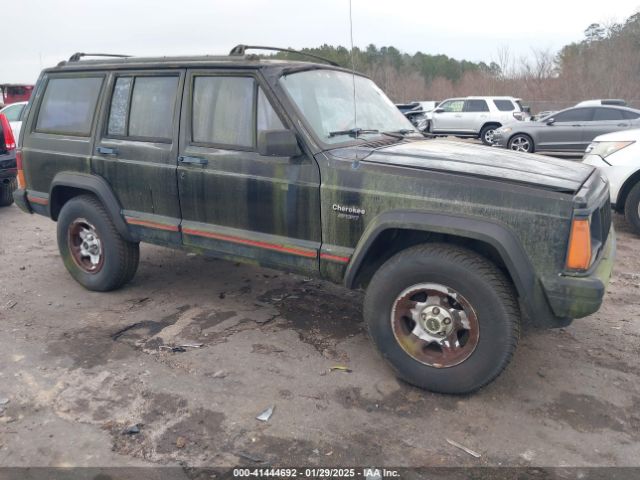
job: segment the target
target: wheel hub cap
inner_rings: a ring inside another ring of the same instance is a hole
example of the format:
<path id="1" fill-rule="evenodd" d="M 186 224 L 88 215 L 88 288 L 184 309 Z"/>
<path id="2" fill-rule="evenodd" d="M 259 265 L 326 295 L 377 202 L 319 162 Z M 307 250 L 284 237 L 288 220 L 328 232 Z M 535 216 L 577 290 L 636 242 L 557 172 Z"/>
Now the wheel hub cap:
<path id="1" fill-rule="evenodd" d="M 479 339 L 479 325 L 475 311 L 467 299 L 455 290 L 440 284 L 418 284 L 406 289 L 398 295 L 392 307 L 391 322 L 394 335 L 401 348 L 414 359 L 424 364 L 438 368 L 451 367 L 463 362 L 474 352 Z"/>
<path id="2" fill-rule="evenodd" d="M 74 260 L 77 265 L 86 272 L 91 273 L 96 273 L 101 270 L 104 260 L 102 244 L 94 226 L 85 219 L 79 218 L 70 224 L 68 231 L 68 239 L 69 249 Z"/>

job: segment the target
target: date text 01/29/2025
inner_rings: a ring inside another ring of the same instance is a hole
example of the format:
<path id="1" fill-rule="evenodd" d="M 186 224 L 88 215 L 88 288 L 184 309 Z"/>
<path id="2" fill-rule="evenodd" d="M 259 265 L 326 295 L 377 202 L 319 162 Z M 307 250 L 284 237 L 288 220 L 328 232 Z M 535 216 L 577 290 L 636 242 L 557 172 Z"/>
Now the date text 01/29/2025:
<path id="1" fill-rule="evenodd" d="M 391 469 L 380 469 L 372 467 L 359 469 L 353 468 L 308 468 L 304 469 L 294 468 L 238 468 L 233 470 L 233 474 L 234 478 L 240 478 L 244 477 L 251 478 L 334 478 L 338 479 L 355 478 L 363 478 L 369 480 L 376 480 L 384 478 L 399 478 L 399 471 Z"/>

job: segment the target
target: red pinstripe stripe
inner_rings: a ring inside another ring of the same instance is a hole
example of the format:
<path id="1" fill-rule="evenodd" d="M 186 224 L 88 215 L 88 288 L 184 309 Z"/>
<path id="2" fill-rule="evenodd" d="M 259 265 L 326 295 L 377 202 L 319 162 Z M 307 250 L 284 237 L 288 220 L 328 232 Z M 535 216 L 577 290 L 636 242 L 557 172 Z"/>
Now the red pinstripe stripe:
<path id="1" fill-rule="evenodd" d="M 38 204 L 46 206 L 49 202 L 48 199 L 44 199 L 44 198 L 27 195 L 29 202 Z"/>
<path id="2" fill-rule="evenodd" d="M 321 253 L 319 258 L 323 259 L 337 262 L 342 263 L 348 263 L 350 259 L 350 257 L 346 257 L 334 255 L 326 253 Z"/>
<path id="3" fill-rule="evenodd" d="M 183 228 L 183 233 L 191 235 L 201 236 L 219 240 L 228 241 L 234 243 L 258 247 L 292 254 L 309 258 L 316 258 L 318 254 L 314 251 L 296 248 L 264 242 L 251 240 L 239 237 L 231 236 L 209 232 Z"/>
<path id="4" fill-rule="evenodd" d="M 178 232 L 176 231 L 180 231 L 178 226 L 164 224 L 156 222 L 143 220 L 135 218 L 129 217 L 125 217 L 127 223 L 134 225 L 138 225 L 157 229 Z"/>

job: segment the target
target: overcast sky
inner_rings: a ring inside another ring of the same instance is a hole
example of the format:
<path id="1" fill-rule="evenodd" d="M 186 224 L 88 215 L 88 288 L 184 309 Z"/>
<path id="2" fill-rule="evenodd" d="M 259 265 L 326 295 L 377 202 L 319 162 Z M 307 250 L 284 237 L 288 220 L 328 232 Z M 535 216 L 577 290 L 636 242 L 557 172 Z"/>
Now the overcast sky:
<path id="1" fill-rule="evenodd" d="M 237 43 L 280 46 L 297 48 L 318 46 L 324 43 L 349 45 L 348 0 L 151 0 L 6 0 L 12 8 L 1 8 L 0 19 L 5 42 L 0 59 L 0 82 L 34 82 L 41 68 L 53 65 L 76 51 L 120 53 L 136 55 L 214 54 L 226 53 Z M 620 0 L 600 2 L 567 2 L 560 0 L 539 0 L 532 2 L 505 0 L 384 1 L 374 0 L 353 0 L 354 44 L 361 47 L 372 43 L 378 46 L 392 45 L 405 52 L 441 53 L 460 59 L 489 62 L 497 57 L 497 49 L 506 46 L 516 55 L 527 55 L 532 48 L 557 50 L 567 43 L 582 39 L 584 29 L 593 22 L 621 21 L 640 8 L 640 0 Z"/>

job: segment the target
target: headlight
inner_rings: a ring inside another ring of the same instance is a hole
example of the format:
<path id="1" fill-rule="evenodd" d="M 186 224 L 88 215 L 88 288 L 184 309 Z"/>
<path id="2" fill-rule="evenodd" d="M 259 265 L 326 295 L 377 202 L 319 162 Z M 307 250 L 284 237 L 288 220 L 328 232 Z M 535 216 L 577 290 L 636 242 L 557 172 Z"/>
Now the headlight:
<path id="1" fill-rule="evenodd" d="M 605 141 L 603 142 L 594 142 L 589 145 L 586 150 L 586 153 L 594 155 L 598 155 L 604 159 L 616 152 L 636 142 L 633 141 L 615 142 L 609 142 Z"/>

